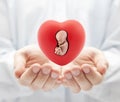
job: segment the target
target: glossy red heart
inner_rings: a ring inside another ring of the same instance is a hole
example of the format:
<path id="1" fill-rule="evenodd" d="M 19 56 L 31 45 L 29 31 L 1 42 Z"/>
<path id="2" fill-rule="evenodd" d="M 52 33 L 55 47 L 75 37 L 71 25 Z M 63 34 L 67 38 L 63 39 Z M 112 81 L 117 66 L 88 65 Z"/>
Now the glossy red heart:
<path id="1" fill-rule="evenodd" d="M 38 33 L 38 42 L 41 49 L 48 58 L 55 63 L 62 66 L 63 65 L 65 65 L 69 63 L 76 58 L 82 49 L 84 45 L 85 39 L 85 33 L 83 28 L 81 24 L 78 22 L 74 20 L 70 20 L 63 22 L 59 22 L 51 20 L 44 22 L 40 27 Z"/>

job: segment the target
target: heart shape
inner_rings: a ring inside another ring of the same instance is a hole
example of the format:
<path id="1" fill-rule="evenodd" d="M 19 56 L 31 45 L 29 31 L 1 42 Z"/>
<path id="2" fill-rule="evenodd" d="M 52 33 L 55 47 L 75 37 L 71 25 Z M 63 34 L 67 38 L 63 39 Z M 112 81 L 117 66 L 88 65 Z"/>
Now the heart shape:
<path id="1" fill-rule="evenodd" d="M 81 24 L 75 20 L 70 20 L 63 22 L 58 22 L 53 20 L 49 20 L 45 22 L 40 26 L 38 33 L 38 42 L 41 49 L 48 58 L 55 63 L 62 66 L 67 64 L 69 63 L 76 58 L 82 49 L 84 45 L 85 39 L 85 33 L 83 28 Z"/>

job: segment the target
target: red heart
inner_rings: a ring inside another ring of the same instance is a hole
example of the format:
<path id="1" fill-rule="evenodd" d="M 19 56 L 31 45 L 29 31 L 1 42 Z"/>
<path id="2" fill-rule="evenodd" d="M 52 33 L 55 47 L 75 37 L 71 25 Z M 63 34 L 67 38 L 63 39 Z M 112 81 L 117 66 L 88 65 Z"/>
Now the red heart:
<path id="1" fill-rule="evenodd" d="M 67 64 L 76 58 L 82 49 L 84 45 L 85 39 L 85 33 L 83 28 L 81 24 L 78 22 L 74 20 L 69 20 L 61 23 L 51 20 L 49 20 L 42 24 L 40 28 L 39 27 L 38 36 L 38 42 L 41 49 L 48 58 L 55 63 L 62 66 Z"/>

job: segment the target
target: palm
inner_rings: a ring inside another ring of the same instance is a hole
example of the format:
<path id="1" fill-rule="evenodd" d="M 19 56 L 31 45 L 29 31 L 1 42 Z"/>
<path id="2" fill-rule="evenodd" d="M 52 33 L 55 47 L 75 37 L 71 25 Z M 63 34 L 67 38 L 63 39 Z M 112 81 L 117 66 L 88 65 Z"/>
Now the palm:
<path id="1" fill-rule="evenodd" d="M 102 52 L 98 52 L 100 51 L 94 48 L 86 48 L 84 49 L 83 50 L 80 54 L 79 56 L 74 62 L 80 65 L 80 66 L 84 64 L 90 64 L 88 65 L 96 67 L 96 63 L 98 63 L 94 60 L 96 60 L 95 57 L 97 54 L 100 55 L 98 54 Z"/>
<path id="2" fill-rule="evenodd" d="M 49 61 L 48 60 L 45 56 L 44 56 L 40 50 L 40 48 L 36 46 L 32 45 L 34 46 L 29 46 L 25 47 L 26 52 L 25 50 L 26 62 L 26 66 L 27 68 L 32 65 L 32 64 L 37 63 L 41 65 Z"/>

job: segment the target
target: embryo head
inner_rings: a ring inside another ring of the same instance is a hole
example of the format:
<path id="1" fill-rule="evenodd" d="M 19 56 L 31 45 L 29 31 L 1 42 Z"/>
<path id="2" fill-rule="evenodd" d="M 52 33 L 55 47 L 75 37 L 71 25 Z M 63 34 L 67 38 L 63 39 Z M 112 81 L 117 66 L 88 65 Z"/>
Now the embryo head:
<path id="1" fill-rule="evenodd" d="M 61 31 L 57 32 L 56 37 L 57 40 L 59 44 L 60 44 L 66 41 L 67 37 L 67 32 L 63 30 L 59 30 Z"/>

